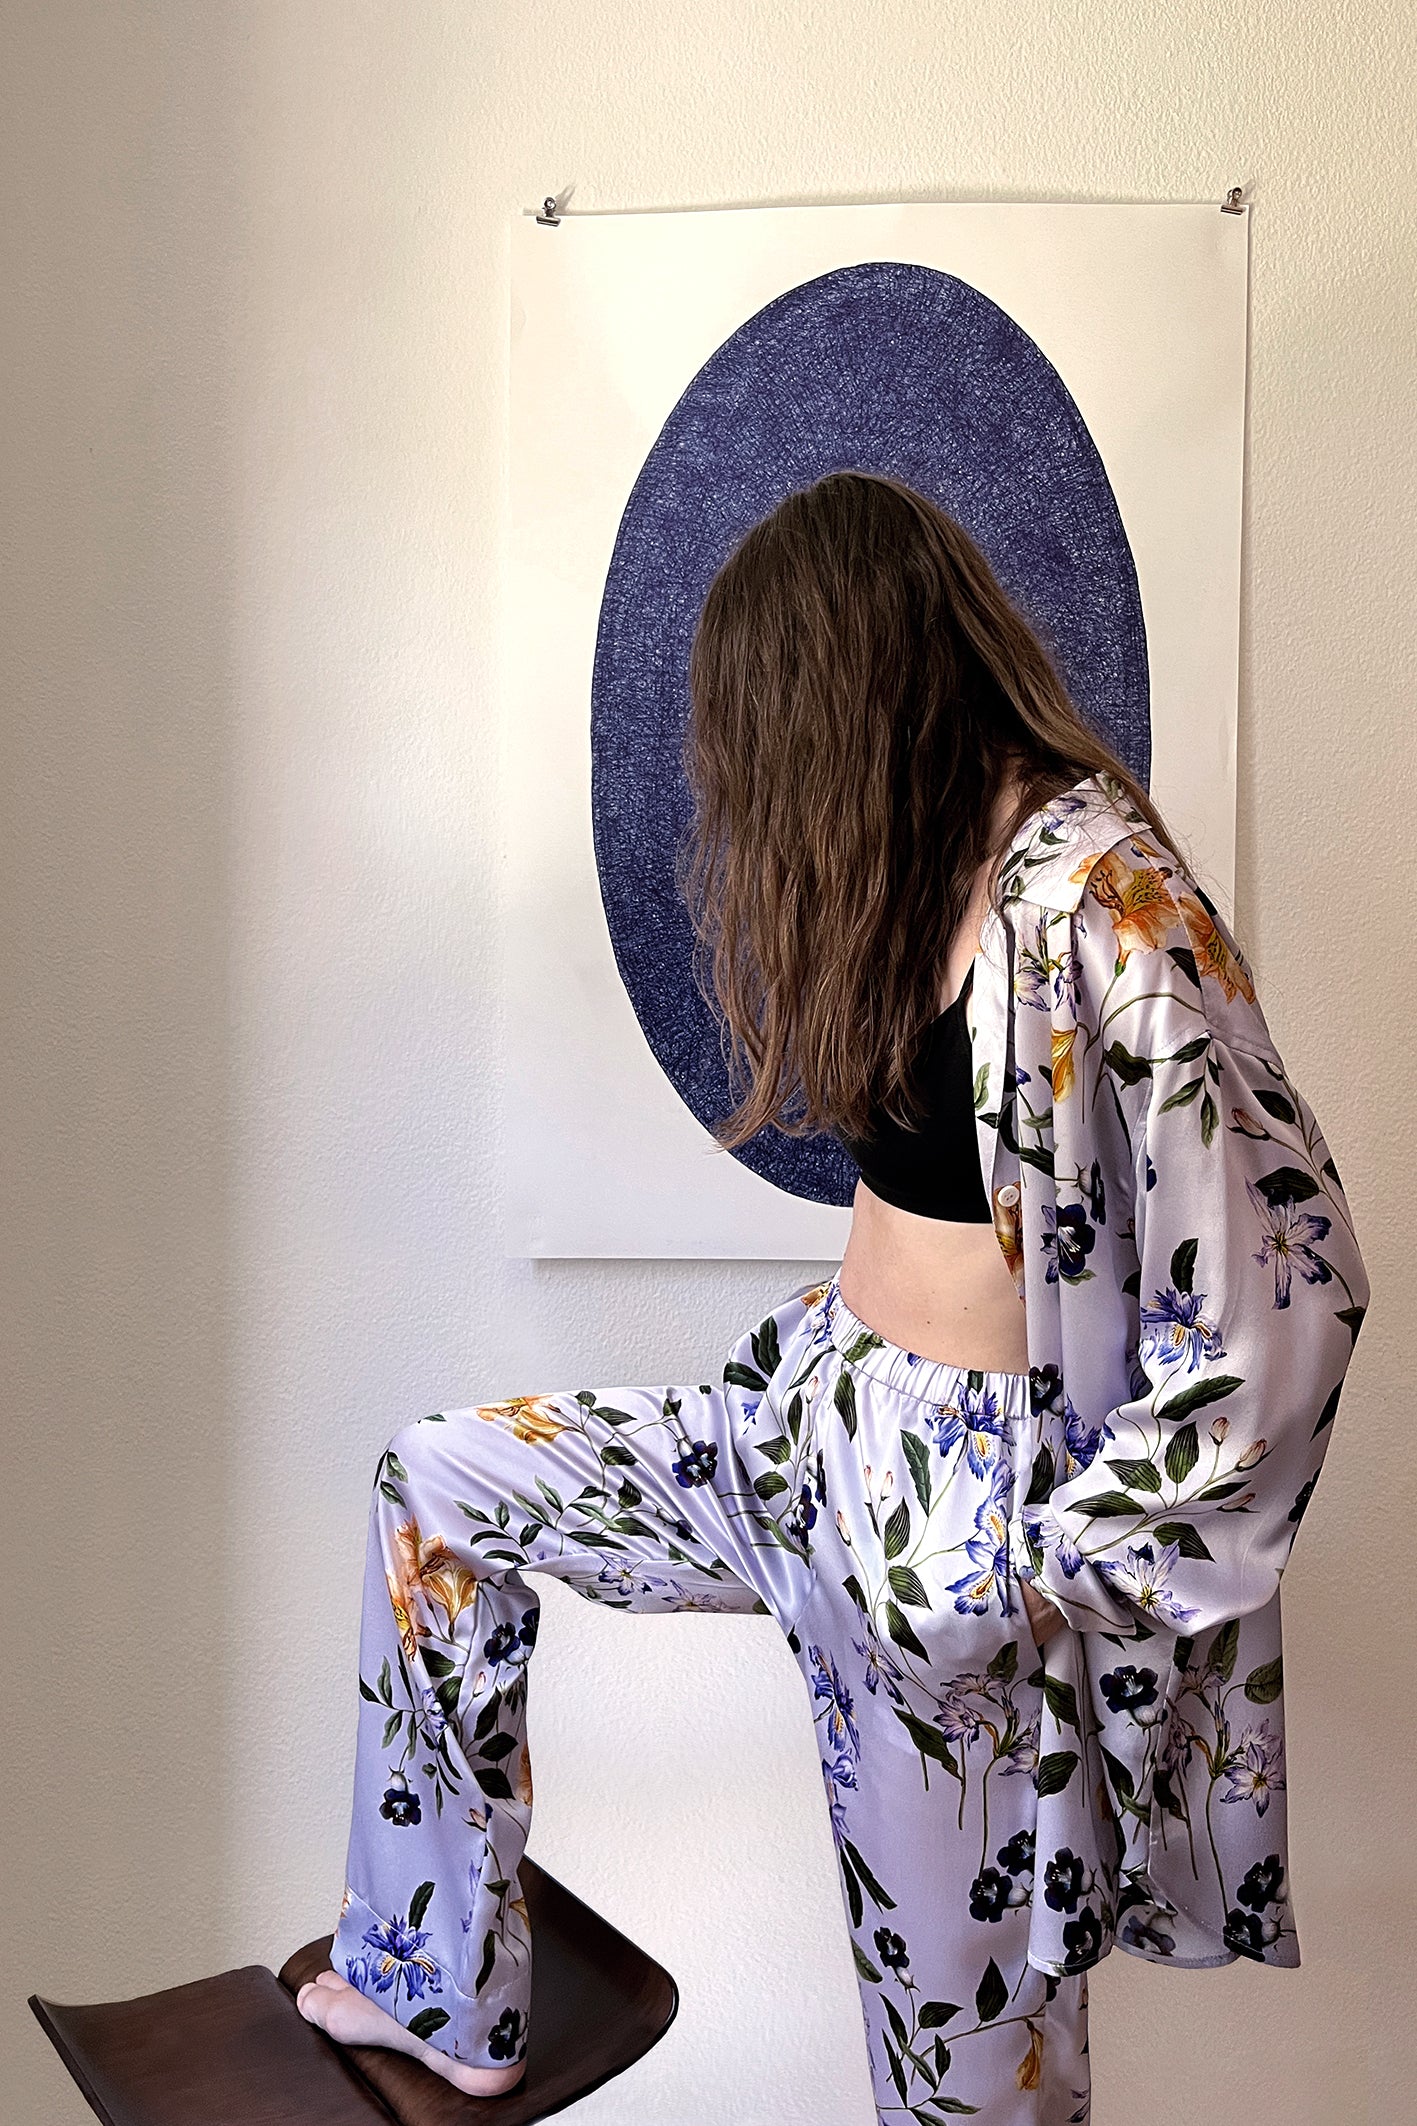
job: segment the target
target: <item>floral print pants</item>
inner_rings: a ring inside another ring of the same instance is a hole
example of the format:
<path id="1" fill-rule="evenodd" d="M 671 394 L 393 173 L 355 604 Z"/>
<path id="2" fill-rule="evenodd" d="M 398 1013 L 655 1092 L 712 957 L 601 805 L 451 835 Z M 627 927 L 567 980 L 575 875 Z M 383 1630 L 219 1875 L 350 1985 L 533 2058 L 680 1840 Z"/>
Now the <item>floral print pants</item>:
<path id="1" fill-rule="evenodd" d="M 889 1344 L 844 1306 L 835 1279 L 789 1297 L 732 1346 L 720 1385 L 565 1390 L 437 1413 L 404 1426 L 381 1454 L 372 1495 L 362 1629 L 354 1805 L 333 1967 L 431 2044 L 475 2065 L 516 2062 L 526 2049 L 533 1946 L 517 1874 L 533 1807 L 524 1714 L 540 1601 L 528 1575 L 552 1574 L 588 1598 L 633 1611 L 699 1610 L 770 1613 L 784 1631 L 807 1687 L 860 1993 L 878 2121 L 938 2126 L 942 2116 L 971 2115 L 987 2126 L 1074 2126 L 1089 2119 L 1086 1970 L 1059 1977 L 1027 1961 L 1034 1892 L 1065 1912 L 1078 1889 L 1053 1861 L 1035 1886 L 1036 1769 L 1044 1675 L 1009 1555 L 1008 1527 L 1028 1483 L 1034 1440 L 1027 1373 L 964 1372 Z"/>

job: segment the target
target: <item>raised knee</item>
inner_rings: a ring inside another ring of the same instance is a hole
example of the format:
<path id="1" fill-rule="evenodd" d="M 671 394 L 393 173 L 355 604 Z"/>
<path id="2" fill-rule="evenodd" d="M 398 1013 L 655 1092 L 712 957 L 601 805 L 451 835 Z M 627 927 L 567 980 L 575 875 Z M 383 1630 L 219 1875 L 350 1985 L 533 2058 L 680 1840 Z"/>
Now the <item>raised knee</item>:
<path id="1" fill-rule="evenodd" d="M 442 1418 L 422 1417 L 404 1424 L 388 1439 L 380 1455 L 375 1476 L 375 1488 L 394 1487 L 403 1498 L 409 1485 L 417 1486 L 440 1451 L 440 1437 L 446 1427 Z"/>

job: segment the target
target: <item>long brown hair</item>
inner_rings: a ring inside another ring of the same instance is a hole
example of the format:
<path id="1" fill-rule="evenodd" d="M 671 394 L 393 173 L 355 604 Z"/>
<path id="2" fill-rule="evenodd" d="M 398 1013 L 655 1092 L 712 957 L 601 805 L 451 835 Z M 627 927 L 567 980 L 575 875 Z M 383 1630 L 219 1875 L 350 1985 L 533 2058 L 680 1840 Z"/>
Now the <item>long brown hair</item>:
<path id="1" fill-rule="evenodd" d="M 925 497 L 890 476 L 839 470 L 788 496 L 743 538 L 711 582 L 692 641 L 683 761 L 695 809 L 678 851 L 676 876 L 694 927 L 694 981 L 720 1015 L 734 1110 L 713 1133 L 730 1150 L 772 1123 L 786 1134 L 868 1135 L 873 1101 L 906 1123 L 917 1108 L 912 1061 L 922 1031 L 937 1014 L 947 952 L 986 859 L 991 902 L 1011 837 L 1035 809 L 1098 769 L 1109 770 L 1160 836 L 1185 855 L 1142 786 L 1076 709 L 1044 648 L 965 529 Z M 992 848 L 989 824 L 1011 773 L 1019 788 Z"/>

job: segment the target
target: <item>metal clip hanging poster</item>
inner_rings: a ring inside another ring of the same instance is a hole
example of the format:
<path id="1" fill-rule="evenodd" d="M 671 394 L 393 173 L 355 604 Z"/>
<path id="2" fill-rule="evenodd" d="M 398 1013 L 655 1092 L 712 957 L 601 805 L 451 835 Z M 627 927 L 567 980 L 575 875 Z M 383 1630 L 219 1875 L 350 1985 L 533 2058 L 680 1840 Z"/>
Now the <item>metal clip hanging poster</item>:
<path id="1" fill-rule="evenodd" d="M 675 888 L 674 853 L 690 809 L 681 763 L 689 646 L 708 583 L 743 535 L 787 494 L 840 467 L 893 474 L 963 523 L 1046 646 L 1073 698 L 1186 835 L 1223 901 L 1232 891 L 1249 214 L 1206 204 L 945 203 L 518 216 L 511 237 L 510 532 L 505 583 L 503 798 L 506 1253 L 516 1256 L 839 1260 L 856 1170 L 833 1138 L 770 1131 L 727 1153 L 709 1127 L 731 1105 L 718 1021 L 692 980 L 690 919 Z"/>

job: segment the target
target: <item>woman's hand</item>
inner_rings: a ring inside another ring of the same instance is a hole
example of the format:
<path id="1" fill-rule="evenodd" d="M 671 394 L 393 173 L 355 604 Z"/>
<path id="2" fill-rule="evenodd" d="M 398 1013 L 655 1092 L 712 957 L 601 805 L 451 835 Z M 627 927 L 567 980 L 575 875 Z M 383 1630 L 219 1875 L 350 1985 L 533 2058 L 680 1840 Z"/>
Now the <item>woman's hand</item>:
<path id="1" fill-rule="evenodd" d="M 1039 1595 L 1028 1581 L 1019 1582 L 1036 1645 L 1041 1647 L 1060 1630 L 1066 1627 L 1066 1620 L 1060 1610 L 1043 1596 Z"/>

